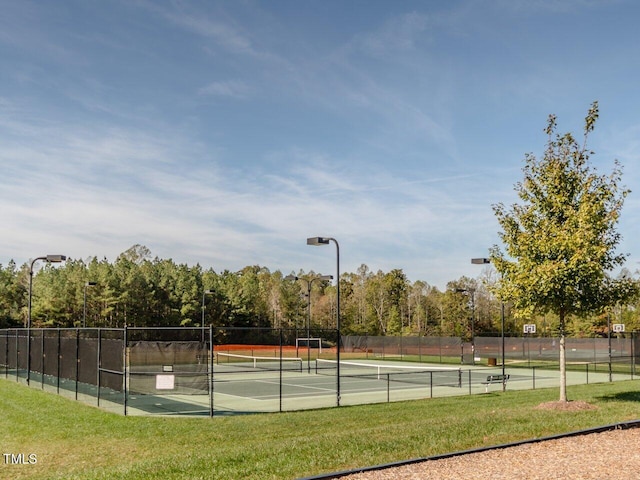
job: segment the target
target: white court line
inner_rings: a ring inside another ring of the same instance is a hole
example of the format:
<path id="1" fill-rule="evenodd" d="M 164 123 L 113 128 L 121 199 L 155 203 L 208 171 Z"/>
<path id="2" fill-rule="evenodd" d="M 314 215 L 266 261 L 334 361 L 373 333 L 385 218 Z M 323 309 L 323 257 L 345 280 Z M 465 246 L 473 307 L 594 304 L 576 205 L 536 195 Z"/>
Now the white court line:
<path id="1" fill-rule="evenodd" d="M 216 391 L 214 389 L 214 396 L 224 396 L 233 398 L 244 399 L 253 399 L 255 400 L 262 401 L 261 398 L 260 398 L 245 396 L 230 394 L 222 392 Z"/>
<path id="2" fill-rule="evenodd" d="M 366 393 L 379 394 L 386 392 L 386 381 L 370 377 L 363 378 L 355 377 L 349 377 L 348 382 L 342 382 L 344 394 L 353 394 Z M 326 383 L 328 387 L 323 387 L 316 385 L 306 385 L 295 383 L 282 383 L 282 386 L 297 388 L 301 390 L 309 390 L 309 392 L 301 392 L 294 394 L 290 394 L 284 393 L 284 397 L 293 398 L 299 397 L 304 398 L 319 391 L 329 394 L 335 394 L 335 378 L 323 376 L 319 378 L 325 378 L 330 379 L 325 382 L 320 382 L 320 384 Z M 221 392 L 215 389 L 213 394 L 242 399 L 249 399 L 259 401 L 268 401 L 278 397 L 278 395 L 235 395 Z M 399 382 L 393 382 L 390 389 L 394 391 L 423 389 L 429 386 L 428 384 L 415 384 Z M 260 384 L 261 383 L 279 386 L 281 382 L 277 379 L 272 380 L 250 380 L 250 383 Z M 364 383 L 370 385 L 380 385 L 380 388 L 371 388 L 371 386 L 362 388 L 349 388 L 355 384 L 362 384 Z M 446 385 L 434 385 L 434 388 L 446 387 L 451 388 L 459 388 Z M 232 380 L 228 383 L 235 383 Z"/>
<path id="3" fill-rule="evenodd" d="M 271 394 L 273 395 L 237 395 L 225 393 L 214 389 L 214 395 L 217 395 L 241 399 L 247 399 L 259 401 L 264 401 L 273 400 L 274 398 L 278 398 L 279 395 Z M 304 386 L 297 384 L 291 384 L 283 383 L 282 386 L 297 387 L 335 393 L 335 389 L 308 386 Z M 255 380 L 250 383 L 264 383 L 274 385 L 280 385 L 280 383 L 276 381 Z M 293 398 L 298 397 L 304 397 L 312 394 L 313 392 L 303 393 L 289 396 Z"/>
<path id="4" fill-rule="evenodd" d="M 345 383 L 342 383 L 344 394 L 361 393 L 367 393 L 378 394 L 386 392 L 386 387 L 376 388 L 350 388 L 345 386 Z M 430 386 L 427 384 L 418 384 L 404 383 L 400 382 L 397 386 L 391 386 L 392 391 L 412 390 L 423 389 Z M 331 388 L 327 388 L 308 386 L 297 384 L 282 384 L 292 387 L 320 390 L 321 391 L 335 394 L 335 381 Z M 380 384 L 381 381 L 377 379 L 362 379 L 355 377 L 356 378 L 351 378 L 348 384 L 361 383 L 365 383 L 370 384 L 375 383 Z M 433 388 L 453 388 L 460 389 L 456 386 L 444 385 L 434 385 Z M 291 398 L 308 396 L 308 394 L 301 393 L 297 395 L 284 395 Z M 255 383 L 268 383 L 276 385 L 279 385 L 279 382 L 258 381 Z"/>
<path id="5" fill-rule="evenodd" d="M 311 386 L 296 384 L 282 383 L 283 386 L 295 387 L 303 389 L 319 390 L 324 391 L 335 391 L 335 389 L 324 388 L 324 387 Z M 255 382 L 258 383 L 265 383 L 269 384 L 280 385 L 280 382 L 274 382 L 259 380 Z"/>

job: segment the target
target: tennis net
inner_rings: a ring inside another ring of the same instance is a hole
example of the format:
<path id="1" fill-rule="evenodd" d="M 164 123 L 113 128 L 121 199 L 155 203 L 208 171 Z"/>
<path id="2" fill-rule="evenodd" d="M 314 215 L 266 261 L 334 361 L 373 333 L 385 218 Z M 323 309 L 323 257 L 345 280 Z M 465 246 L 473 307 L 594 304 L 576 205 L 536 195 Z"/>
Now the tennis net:
<path id="1" fill-rule="evenodd" d="M 303 362 L 302 358 L 296 357 L 271 357 L 236 354 L 223 352 L 215 352 L 216 365 L 232 368 L 236 371 L 252 371 L 257 369 L 268 370 L 273 370 L 302 371 L 302 366 Z"/>
<path id="2" fill-rule="evenodd" d="M 340 377 L 351 377 L 364 378 L 424 385 L 462 387 L 462 372 L 460 368 L 425 366 L 414 366 L 390 364 L 377 364 L 347 361 L 340 361 Z M 333 375 L 337 373 L 338 362 L 336 360 L 316 359 L 316 374 Z"/>

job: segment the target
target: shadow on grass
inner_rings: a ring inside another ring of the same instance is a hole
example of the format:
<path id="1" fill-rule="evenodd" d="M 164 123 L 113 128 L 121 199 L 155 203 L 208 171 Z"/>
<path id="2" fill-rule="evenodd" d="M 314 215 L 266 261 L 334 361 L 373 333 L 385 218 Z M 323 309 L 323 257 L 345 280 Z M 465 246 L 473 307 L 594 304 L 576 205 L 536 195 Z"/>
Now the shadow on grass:
<path id="1" fill-rule="evenodd" d="M 636 402 L 640 402 L 640 391 L 630 391 L 626 392 L 621 392 L 609 395 L 597 397 L 599 400 L 606 401 L 617 401 Z"/>

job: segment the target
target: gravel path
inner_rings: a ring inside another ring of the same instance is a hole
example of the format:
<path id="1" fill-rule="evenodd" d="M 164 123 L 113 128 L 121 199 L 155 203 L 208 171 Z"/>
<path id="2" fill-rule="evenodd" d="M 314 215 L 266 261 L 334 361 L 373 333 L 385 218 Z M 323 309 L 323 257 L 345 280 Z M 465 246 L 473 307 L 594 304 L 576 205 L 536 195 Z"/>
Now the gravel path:
<path id="1" fill-rule="evenodd" d="M 521 480 L 630 480 L 640 478 L 640 427 L 564 438 L 469 454 L 438 460 L 432 460 L 404 466 L 349 475 L 340 478 L 344 480 L 456 480 L 491 479 L 496 480 L 517 478 Z"/>

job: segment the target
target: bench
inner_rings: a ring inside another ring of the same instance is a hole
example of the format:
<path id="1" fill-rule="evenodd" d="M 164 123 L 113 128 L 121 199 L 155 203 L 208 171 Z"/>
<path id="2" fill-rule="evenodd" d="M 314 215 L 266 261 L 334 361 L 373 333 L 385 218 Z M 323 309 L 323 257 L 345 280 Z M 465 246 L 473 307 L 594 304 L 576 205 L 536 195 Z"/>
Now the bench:
<path id="1" fill-rule="evenodd" d="M 497 383 L 501 383 L 506 384 L 506 383 L 509 379 L 509 374 L 501 375 L 503 374 L 497 374 L 493 375 L 488 375 L 486 381 L 481 383 L 486 386 L 485 387 L 485 393 L 489 393 L 488 392 L 489 385 Z"/>

